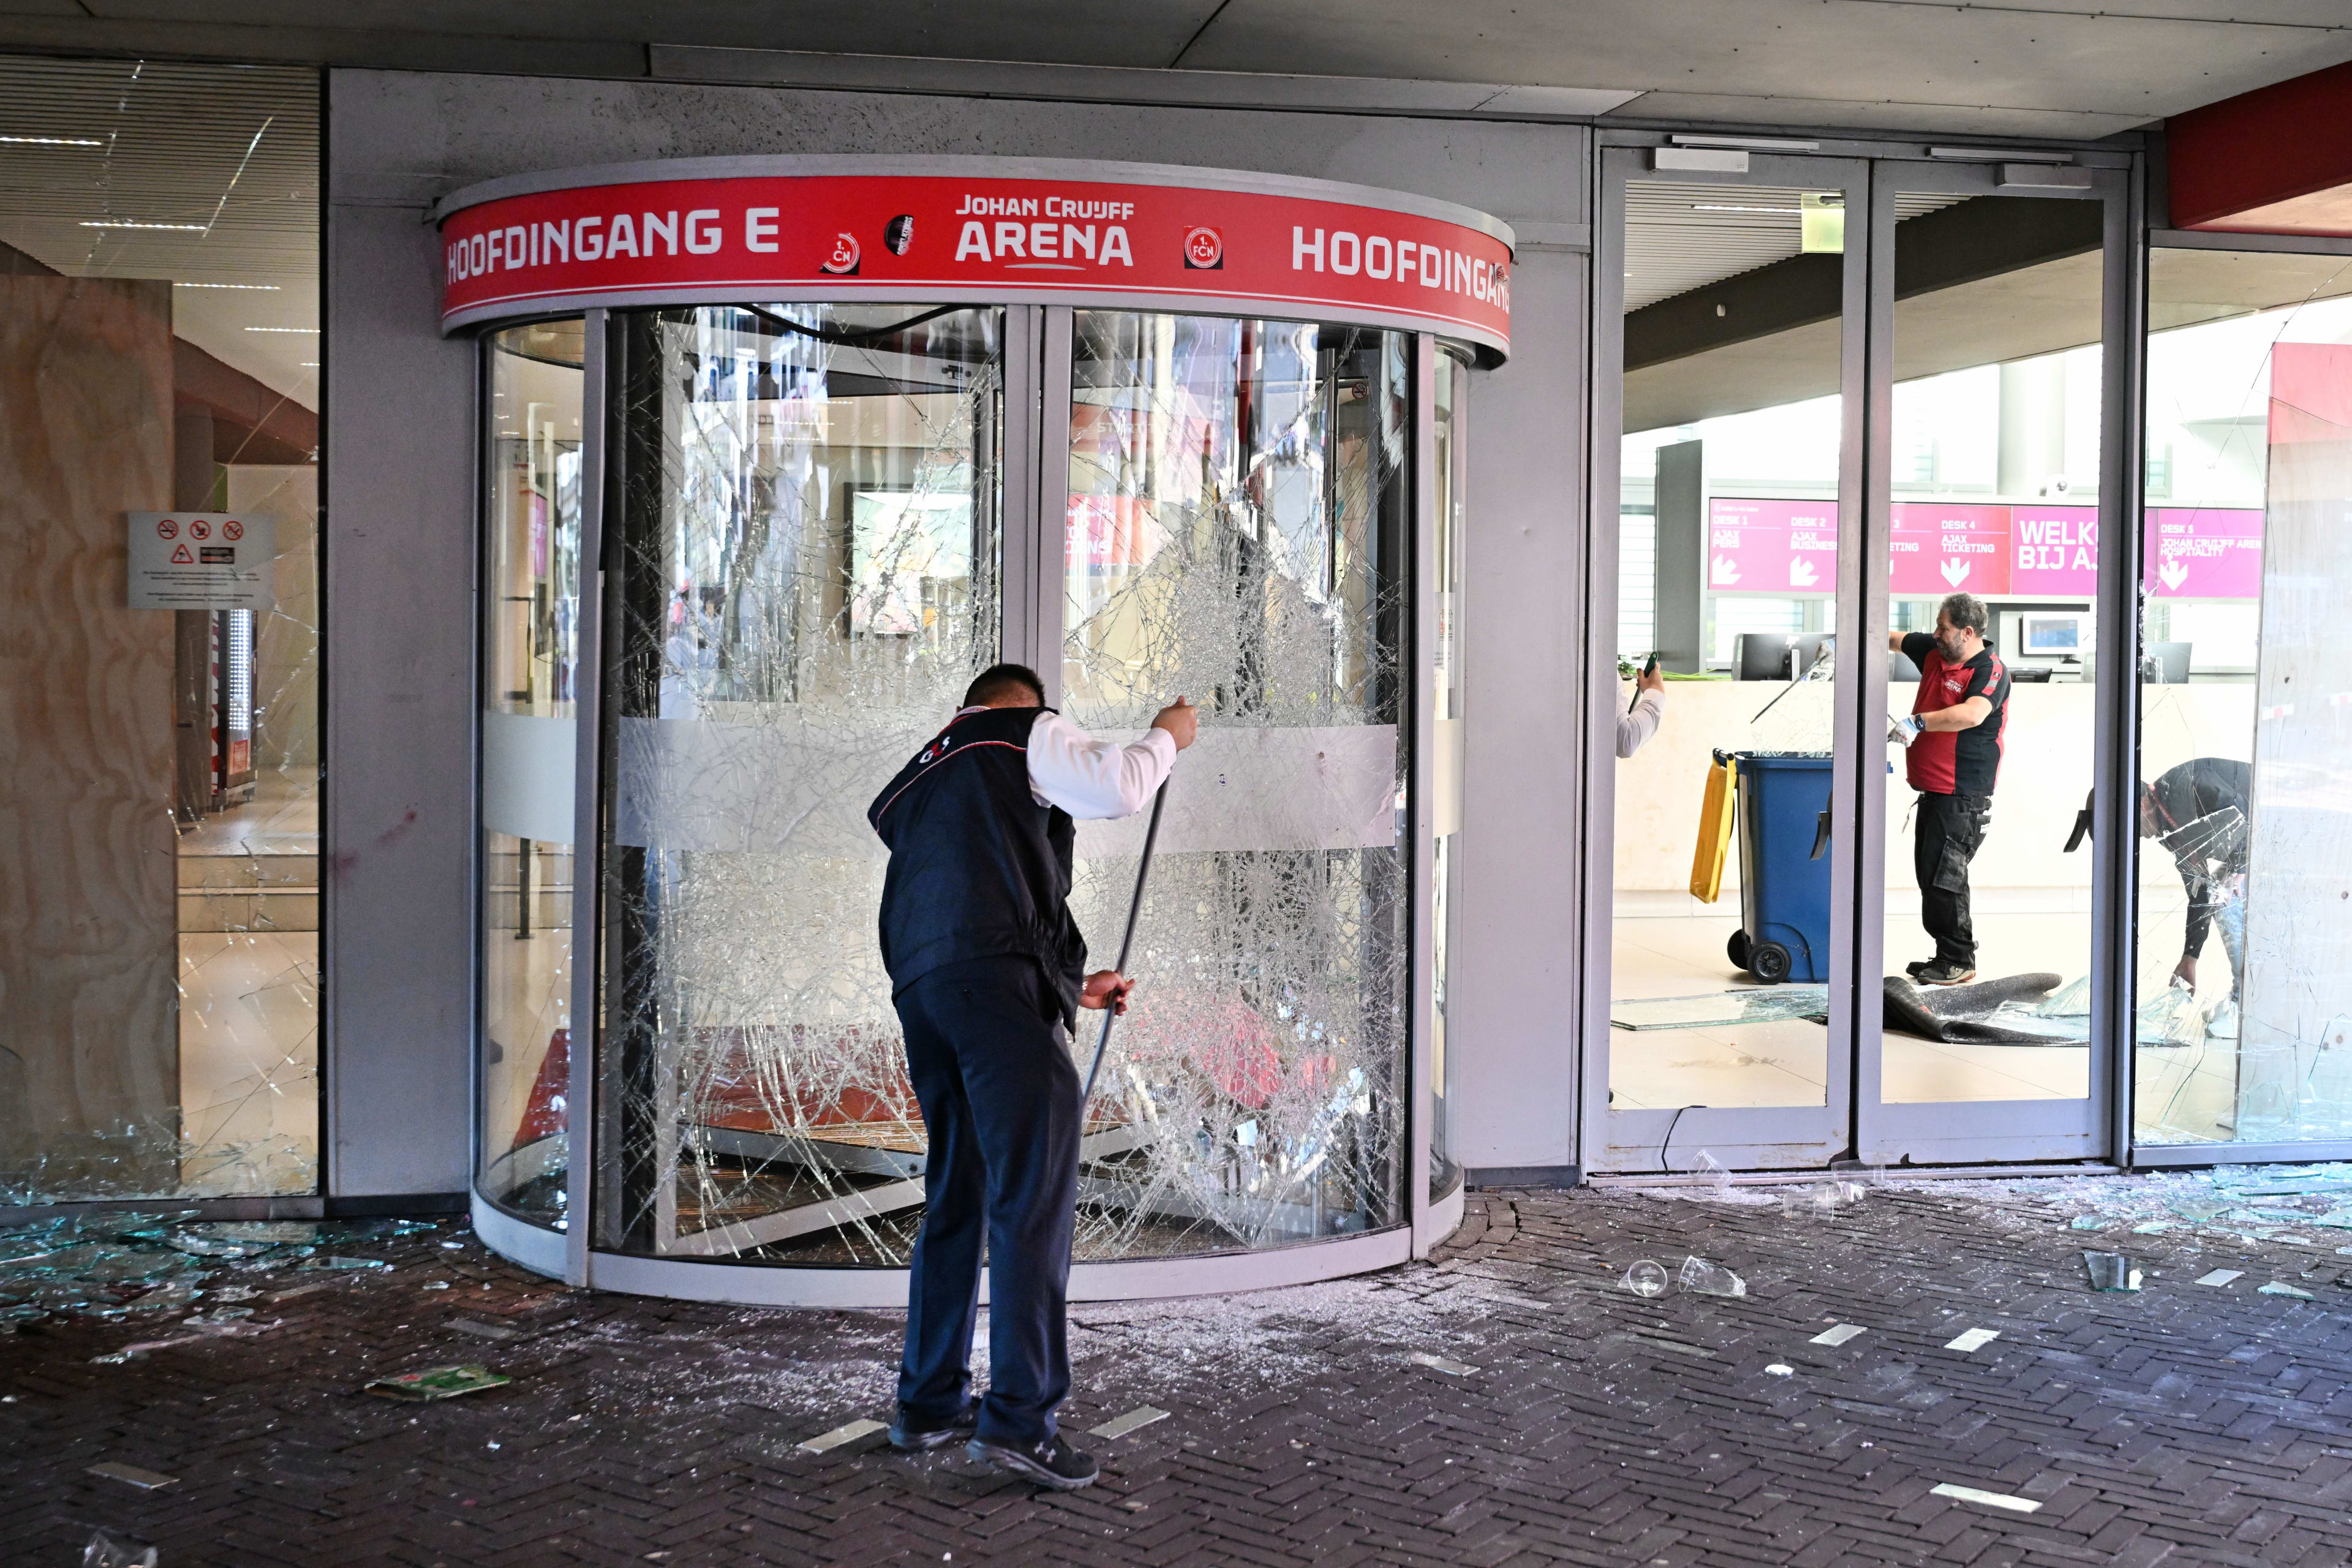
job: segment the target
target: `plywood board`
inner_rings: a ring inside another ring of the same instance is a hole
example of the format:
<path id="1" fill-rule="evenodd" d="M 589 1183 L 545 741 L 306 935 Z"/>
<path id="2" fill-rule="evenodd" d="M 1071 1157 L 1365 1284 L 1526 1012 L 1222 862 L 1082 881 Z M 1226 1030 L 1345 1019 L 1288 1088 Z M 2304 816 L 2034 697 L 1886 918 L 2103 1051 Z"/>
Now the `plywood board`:
<path id="1" fill-rule="evenodd" d="M 25 1195 L 54 1197 L 168 1189 L 177 1181 L 173 714 L 173 622 L 171 614 L 126 608 L 125 512 L 169 507 L 173 493 L 173 373 L 170 286 L 165 282 L 0 276 L 0 543 L 9 565 L 0 575 L 0 928 L 10 935 L 0 946 L 0 1173 Z"/>

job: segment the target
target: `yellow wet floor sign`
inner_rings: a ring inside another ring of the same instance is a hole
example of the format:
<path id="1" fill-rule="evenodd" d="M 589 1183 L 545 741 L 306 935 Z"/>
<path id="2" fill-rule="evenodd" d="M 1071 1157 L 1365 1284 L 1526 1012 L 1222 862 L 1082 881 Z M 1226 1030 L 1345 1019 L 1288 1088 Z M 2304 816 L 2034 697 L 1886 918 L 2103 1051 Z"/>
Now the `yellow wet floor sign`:
<path id="1" fill-rule="evenodd" d="M 1691 894 L 1707 904 L 1717 901 L 1733 830 L 1736 785 L 1736 763 L 1726 759 L 1709 769 L 1689 887 Z"/>

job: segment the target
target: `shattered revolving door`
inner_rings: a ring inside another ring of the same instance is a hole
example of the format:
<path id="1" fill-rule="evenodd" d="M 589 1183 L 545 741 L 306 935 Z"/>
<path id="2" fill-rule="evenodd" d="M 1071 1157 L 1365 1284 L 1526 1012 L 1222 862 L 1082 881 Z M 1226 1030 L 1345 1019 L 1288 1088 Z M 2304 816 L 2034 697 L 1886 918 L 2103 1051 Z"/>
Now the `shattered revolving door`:
<path id="1" fill-rule="evenodd" d="M 818 1268 L 906 1266 L 923 1212 L 924 1138 L 873 926 L 886 858 L 863 814 L 877 787 L 953 712 L 971 675 L 1003 657 L 1037 662 L 1065 710 L 1102 735 L 1128 739 L 1179 692 L 1204 705 L 1202 738 L 1174 775 L 1131 969 L 1142 983 L 1089 1111 L 1076 1251 L 1080 1262 L 1260 1250 L 1403 1225 L 1412 1005 L 1412 336 L 1347 326 L 1077 310 L 1068 316 L 1067 452 L 1054 393 L 1026 374 L 1036 313 L 978 307 L 771 305 L 641 310 L 614 317 L 606 516 L 594 1245 L 599 1253 Z M 1101 965 L 1116 950 L 1144 833 L 1141 819 L 1081 825 L 1074 909 Z"/>
<path id="2" fill-rule="evenodd" d="M 608 521 L 604 894 L 595 1238 L 601 1247 L 662 1256 L 812 1264 L 904 1265 L 921 1209 L 924 1142 L 874 931 L 886 854 L 863 816 L 876 788 L 954 711 L 971 676 L 998 658 L 1005 311 L 986 308 L 780 305 L 655 310 L 622 316 L 615 340 L 614 507 Z"/>

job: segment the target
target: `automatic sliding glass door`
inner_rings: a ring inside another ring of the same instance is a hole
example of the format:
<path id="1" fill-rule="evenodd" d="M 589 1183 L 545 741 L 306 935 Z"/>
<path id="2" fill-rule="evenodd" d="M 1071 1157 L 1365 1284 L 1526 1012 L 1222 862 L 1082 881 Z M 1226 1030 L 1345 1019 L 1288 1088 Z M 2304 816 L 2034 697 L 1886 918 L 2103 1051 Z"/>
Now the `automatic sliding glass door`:
<path id="1" fill-rule="evenodd" d="M 1593 652 L 1590 868 L 1584 1144 L 1594 1171 L 1685 1171 L 1706 1151 L 1728 1168 L 1810 1168 L 1849 1151 L 1892 1163 L 2059 1159 L 2104 1153 L 2113 1070 L 2105 1012 L 2129 911 L 2108 906 L 2125 847 L 2075 825 L 2108 821 L 2127 733 L 2127 677 L 2100 652 L 2127 643 L 2125 435 L 2124 171 L 1628 148 L 1604 153 L 1595 382 L 1601 388 L 1591 598 L 1600 610 Z"/>
<path id="2" fill-rule="evenodd" d="M 1873 208 L 1873 420 L 1863 752 L 1876 776 L 1865 793 L 1863 956 L 1865 992 L 1885 975 L 1884 1015 L 1864 1017 L 1859 1037 L 1858 1146 L 1868 1159 L 1924 1163 L 2081 1157 L 2105 1152 L 2105 1049 L 2099 936 L 2125 917 L 2100 895 L 2106 836 L 2075 832 L 2096 783 L 2114 777 L 2120 626 L 2102 626 L 2106 601 L 2129 596 L 2119 363 L 2117 256 L 2123 224 L 2122 172 L 1991 164 L 1943 166 L 1889 162 L 1877 165 Z"/>
<path id="3" fill-rule="evenodd" d="M 1595 779 L 1588 842 L 1614 847 L 1593 873 L 1588 972 L 1596 978 L 1586 1037 L 1606 1047 L 1587 1057 L 1585 1148 L 1595 1170 L 1684 1170 L 1705 1151 L 1729 1167 L 1820 1164 L 1848 1142 L 1853 984 L 1850 837 L 1832 830 L 1854 794 L 1832 742 L 1853 701 L 1838 632 L 1857 607 L 1839 520 L 1859 514 L 1864 256 L 1846 237 L 1866 197 L 1866 166 L 1859 161 L 1740 155 L 1745 170 L 1670 168 L 1677 150 L 1627 150 L 1606 155 L 1597 384 L 1622 395 L 1596 447 L 1598 493 L 1619 500 L 1597 516 L 1592 600 L 1616 608 L 1614 644 L 1594 647 L 1594 754 L 1617 759 Z"/>

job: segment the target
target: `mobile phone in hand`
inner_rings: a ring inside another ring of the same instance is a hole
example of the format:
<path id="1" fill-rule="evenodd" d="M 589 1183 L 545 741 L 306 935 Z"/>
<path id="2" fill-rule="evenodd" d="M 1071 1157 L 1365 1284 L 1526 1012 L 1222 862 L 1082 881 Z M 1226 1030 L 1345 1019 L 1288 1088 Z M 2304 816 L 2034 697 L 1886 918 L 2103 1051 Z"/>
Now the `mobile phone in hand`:
<path id="1" fill-rule="evenodd" d="M 1654 672 L 1658 665 L 1658 654 L 1654 650 L 1649 656 L 1641 674 L 1645 677 Z M 1638 705 L 1642 694 L 1637 681 L 1637 688 L 1628 710 L 1630 714 Z"/>

